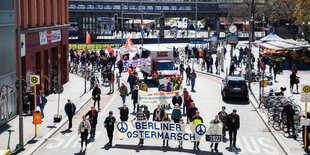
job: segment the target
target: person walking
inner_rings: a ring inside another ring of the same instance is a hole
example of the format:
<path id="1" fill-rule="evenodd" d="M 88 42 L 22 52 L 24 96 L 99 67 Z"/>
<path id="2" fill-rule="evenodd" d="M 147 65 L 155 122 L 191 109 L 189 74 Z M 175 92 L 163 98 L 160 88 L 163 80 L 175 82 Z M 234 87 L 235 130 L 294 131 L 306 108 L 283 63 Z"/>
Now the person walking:
<path id="1" fill-rule="evenodd" d="M 175 92 L 176 95 L 172 98 L 173 107 L 174 106 L 177 104 L 180 106 L 182 105 L 182 100 L 183 100 L 181 96 L 179 96 L 179 92 Z M 170 108 L 170 103 L 169 106 Z"/>
<path id="2" fill-rule="evenodd" d="M 39 94 L 38 96 L 37 94 L 37 104 L 40 108 L 42 120 L 44 117 L 44 109 L 47 102 L 47 98 L 46 97 L 40 89 Z"/>
<path id="3" fill-rule="evenodd" d="M 187 108 L 186 103 L 187 99 L 188 101 L 189 95 L 189 94 L 186 88 L 184 88 L 183 91 L 183 103 L 184 101 L 183 110 L 183 115 L 186 115 L 187 110 L 186 106 Z M 187 106 L 190 107 L 190 105 Z"/>
<path id="4" fill-rule="evenodd" d="M 162 117 L 162 122 L 171 122 L 171 121 L 167 113 L 165 113 L 163 119 Z M 165 142 L 166 140 L 166 145 L 168 148 L 168 141 L 170 140 L 166 139 L 163 139 L 163 146 L 165 146 Z"/>
<path id="5" fill-rule="evenodd" d="M 146 117 L 142 111 L 142 109 L 139 109 L 138 113 L 137 114 L 135 119 L 134 117 L 134 120 L 141 121 L 141 122 L 146 120 Z M 142 137 L 141 136 L 139 142 L 138 146 L 143 146 L 144 142 L 144 138 Z"/>
<path id="6" fill-rule="evenodd" d="M 109 73 L 108 71 L 109 88 L 110 88 L 109 93 L 110 94 L 114 93 L 114 79 L 115 81 L 114 75 L 114 71 L 112 70 L 111 69 Z"/>
<path id="7" fill-rule="evenodd" d="M 210 124 L 218 124 L 222 123 L 220 119 L 219 121 L 219 115 L 216 115 L 214 120 L 211 120 Z M 211 150 L 213 150 L 213 144 L 214 146 L 214 151 L 217 152 L 218 152 L 218 146 L 219 142 L 215 142 L 215 146 L 213 141 L 210 146 Z"/>
<path id="8" fill-rule="evenodd" d="M 287 119 L 286 123 L 287 129 L 286 134 L 287 132 L 290 136 L 290 128 L 292 128 L 292 133 L 295 139 L 296 134 L 295 136 L 295 132 L 294 121 L 295 112 L 291 104 L 287 104 L 285 100 L 281 100 L 283 108 L 282 114 L 282 118 L 285 115 Z"/>
<path id="9" fill-rule="evenodd" d="M 232 113 L 227 116 L 227 120 L 226 129 L 228 129 L 229 133 L 230 147 L 231 149 L 232 147 L 236 148 L 236 141 L 237 131 L 239 130 L 240 126 L 240 119 L 238 114 L 237 116 L 237 111 L 235 108 Z"/>
<path id="10" fill-rule="evenodd" d="M 162 83 L 161 85 L 159 81 L 164 78 L 164 77 L 160 71 L 157 77 L 158 91 L 162 91 Z"/>
<path id="11" fill-rule="evenodd" d="M 298 86 L 299 80 L 297 74 L 297 72 L 295 71 L 291 73 L 293 74 L 290 75 L 290 90 L 292 93 L 295 83 L 296 85 L 296 89 L 298 94 Z"/>
<path id="12" fill-rule="evenodd" d="M 183 74 L 185 69 L 184 66 L 183 62 L 182 62 L 179 67 L 180 67 L 179 72 L 180 70 L 180 74 L 183 80 L 183 77 L 184 79 Z"/>
<path id="13" fill-rule="evenodd" d="M 231 63 L 229 71 L 229 75 L 234 75 L 235 67 L 234 62 L 232 60 Z"/>
<path id="14" fill-rule="evenodd" d="M 136 76 L 132 73 L 134 72 L 131 72 L 127 80 L 128 84 L 129 82 L 130 88 L 130 93 L 132 93 L 132 91 L 133 91 L 136 79 Z"/>
<path id="15" fill-rule="evenodd" d="M 121 98 L 122 98 L 123 104 L 125 104 L 126 100 L 126 96 L 128 96 L 128 90 L 124 83 L 122 83 L 120 89 L 119 90 Z"/>
<path id="16" fill-rule="evenodd" d="M 126 104 L 123 104 L 123 106 L 124 107 L 120 108 L 120 120 L 123 121 L 127 121 L 128 120 L 129 110 L 126 106 Z"/>
<path id="17" fill-rule="evenodd" d="M 81 134 L 80 139 L 81 137 L 81 147 L 80 152 L 82 152 L 83 148 L 83 144 L 85 141 L 85 152 L 87 148 L 87 141 L 89 133 L 90 133 L 89 130 L 91 127 L 90 128 L 90 123 L 86 120 L 86 116 L 84 114 L 82 117 L 82 120 L 79 125 L 78 130 L 78 135 Z"/>
<path id="18" fill-rule="evenodd" d="M 195 116 L 196 111 L 197 111 L 199 110 L 195 107 L 195 103 L 193 102 L 190 103 L 190 108 L 188 109 L 187 116 L 188 121 L 186 122 L 191 122 L 193 117 Z"/>
<path id="19" fill-rule="evenodd" d="M 150 117 L 150 111 L 149 111 L 147 106 L 145 106 L 143 112 L 147 119 L 148 121 Z"/>
<path id="20" fill-rule="evenodd" d="M 210 69 L 210 73 L 213 73 L 213 61 L 214 61 L 212 56 L 210 54 L 209 59 L 209 63 Z"/>
<path id="21" fill-rule="evenodd" d="M 119 75 L 121 78 L 121 73 L 122 73 L 124 69 L 123 65 L 123 61 L 124 60 L 120 59 L 117 64 L 117 66 L 119 70 Z M 118 54 L 120 54 L 119 52 Z"/>
<path id="22" fill-rule="evenodd" d="M 85 116 L 87 117 L 87 116 L 89 117 L 89 121 L 91 126 L 90 135 L 91 138 L 94 138 L 95 136 L 96 127 L 97 123 L 98 115 L 98 111 L 94 109 L 96 108 L 93 106 L 92 106 L 90 111 L 87 112 Z"/>
<path id="23" fill-rule="evenodd" d="M 190 73 L 191 85 L 191 90 L 192 92 L 196 92 L 194 88 L 195 87 L 195 83 L 197 76 L 195 72 L 195 69 L 193 69 L 191 75 Z"/>
<path id="24" fill-rule="evenodd" d="M 136 106 L 137 105 L 137 112 L 139 111 L 139 104 L 138 106 L 137 104 L 138 100 L 138 92 L 139 90 L 137 85 L 136 84 L 135 88 L 132 93 L 131 98 L 133 101 L 133 112 L 135 112 Z"/>
<path id="25" fill-rule="evenodd" d="M 216 58 L 215 63 L 216 70 L 216 74 L 220 73 L 218 72 L 219 68 L 218 69 L 219 62 L 219 58 Z"/>
<path id="26" fill-rule="evenodd" d="M 186 73 L 186 84 L 189 85 L 190 85 L 190 80 L 191 70 L 190 66 L 188 66 L 185 71 Z"/>
<path id="27" fill-rule="evenodd" d="M 195 116 L 193 117 L 191 122 L 194 124 L 203 124 L 203 120 L 202 117 L 200 117 L 198 109 L 195 113 Z M 195 141 L 194 144 L 194 151 L 195 149 L 200 150 L 199 147 L 200 141 Z"/>
<path id="28" fill-rule="evenodd" d="M 227 113 L 225 112 L 226 108 L 225 106 L 222 106 L 222 110 L 218 113 L 219 117 L 219 118 L 223 124 L 222 132 L 223 134 L 223 140 L 226 140 L 226 136 L 225 138 L 226 134 L 226 129 L 225 129 L 227 118 Z"/>
<path id="29" fill-rule="evenodd" d="M 181 126 L 181 132 L 182 130 L 184 134 L 185 128 L 184 130 L 185 126 L 184 128 L 184 122 L 182 118 L 181 118 L 179 122 L 179 123 Z M 178 147 L 181 148 L 183 148 L 183 140 L 181 140 L 177 142 L 179 142 L 179 143 Z M 179 132 L 180 132 L 180 131 L 179 130 Z"/>
<path id="30" fill-rule="evenodd" d="M 171 118 L 174 122 L 175 123 L 179 123 L 180 118 L 182 118 L 182 114 L 180 109 L 179 108 L 179 104 L 175 104 L 175 107 L 172 112 Z"/>
<path id="31" fill-rule="evenodd" d="M 292 74 L 294 72 L 298 73 L 297 72 L 297 70 L 298 70 L 295 64 L 294 63 L 291 69 Z"/>
<path id="32" fill-rule="evenodd" d="M 68 99 L 66 104 L 65 105 L 65 112 L 68 118 L 69 122 L 68 130 L 70 130 L 72 127 L 72 119 L 75 114 L 76 110 L 76 107 L 74 103 L 73 102 L 72 104 L 70 99 Z"/>
<path id="33" fill-rule="evenodd" d="M 98 111 L 100 111 L 100 102 L 101 96 L 100 98 L 101 94 L 101 90 L 98 85 L 97 83 L 95 86 L 95 87 L 92 92 L 92 97 L 94 101 L 94 106 L 96 106 L 96 101 L 98 104 Z"/>
<path id="34" fill-rule="evenodd" d="M 109 142 L 108 142 L 110 146 L 112 146 L 113 134 L 114 128 L 114 124 L 117 123 L 115 117 L 113 115 L 113 111 L 109 111 L 109 116 L 107 117 L 106 118 L 104 122 L 104 128 L 106 128 L 108 137 L 109 138 Z"/>
<path id="35" fill-rule="evenodd" d="M 275 83 L 276 81 L 276 76 L 278 72 L 278 68 L 275 64 L 273 68 L 274 78 Z"/>
<path id="36" fill-rule="evenodd" d="M 163 116 L 164 118 L 165 111 L 162 109 L 161 108 L 159 104 L 158 104 L 156 109 L 154 110 L 153 115 L 153 121 L 162 121 Z"/>

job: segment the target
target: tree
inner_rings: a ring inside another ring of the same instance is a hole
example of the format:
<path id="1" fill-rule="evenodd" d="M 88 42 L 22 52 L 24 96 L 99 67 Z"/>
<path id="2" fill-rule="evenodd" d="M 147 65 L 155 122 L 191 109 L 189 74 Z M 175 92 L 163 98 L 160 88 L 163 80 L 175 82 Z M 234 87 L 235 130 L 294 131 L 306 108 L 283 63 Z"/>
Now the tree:
<path id="1" fill-rule="evenodd" d="M 295 19 L 295 24 L 299 26 L 303 31 L 305 35 L 305 39 L 309 42 L 310 34 L 310 27 L 309 23 L 310 19 L 310 1 L 306 0 L 296 0 L 295 4 L 296 3 L 297 3 L 295 9 L 294 8 L 294 13 L 293 15 L 296 20 Z"/>

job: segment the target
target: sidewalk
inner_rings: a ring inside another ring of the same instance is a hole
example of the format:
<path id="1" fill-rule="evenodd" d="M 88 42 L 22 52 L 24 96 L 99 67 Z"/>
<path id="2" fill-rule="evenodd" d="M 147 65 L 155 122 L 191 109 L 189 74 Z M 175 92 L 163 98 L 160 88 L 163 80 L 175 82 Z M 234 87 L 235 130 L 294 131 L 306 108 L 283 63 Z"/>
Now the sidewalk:
<path id="1" fill-rule="evenodd" d="M 258 113 L 265 123 L 274 137 L 280 144 L 287 154 L 292 154 L 297 155 L 306 154 L 303 149 L 302 133 L 299 133 L 297 140 L 295 140 L 287 134 L 282 131 L 275 131 L 272 127 L 268 125 L 267 111 L 264 111 L 258 108 L 259 104 L 259 87 L 258 82 L 253 82 L 251 85 L 250 96 L 249 98 L 253 106 L 254 106 Z M 300 102 L 300 97 L 301 87 L 299 84 L 299 93 L 296 93 L 296 88 L 295 86 L 293 92 L 290 92 L 290 88 L 289 77 L 292 72 L 288 70 L 284 70 L 282 75 L 277 75 L 277 83 L 273 82 L 273 86 L 267 86 L 264 91 L 267 92 L 272 88 L 276 91 L 280 91 L 280 87 L 286 87 L 287 89 L 284 96 L 289 97 L 291 96 L 302 109 L 304 112 L 305 108 L 305 104 Z M 226 58 L 224 61 L 224 72 L 220 72 L 220 75 L 216 74 L 215 65 L 213 65 L 213 73 L 206 72 L 206 70 L 202 71 L 200 67 L 197 63 L 194 63 L 194 68 L 196 72 L 203 73 L 222 78 L 225 78 L 226 74 L 226 71 L 228 71 L 230 62 L 230 50 L 228 50 L 226 54 Z M 310 80 L 309 75 L 310 75 L 310 71 L 298 71 L 298 75 L 300 78 L 300 84 L 310 84 Z M 243 42 L 237 46 L 238 49 L 234 50 L 233 55 L 239 55 L 239 51 L 239 47 L 244 47 L 248 45 L 244 42 Z M 258 50 L 257 46 L 252 48 L 253 53 L 256 58 L 258 57 Z M 243 68 L 237 68 L 237 70 L 244 70 L 245 65 Z M 192 63 L 189 63 L 190 67 L 192 67 Z M 266 71 L 269 71 L 268 65 Z M 229 45 L 225 48 L 229 49 Z M 213 55 L 214 61 L 215 59 L 215 55 Z M 256 62 L 254 66 L 256 69 Z M 199 61 L 202 62 L 202 60 Z"/>
<path id="2" fill-rule="evenodd" d="M 66 120 L 66 116 L 64 110 L 64 106 L 68 99 L 72 99 L 70 100 L 76 105 L 77 111 L 91 98 L 91 92 L 84 93 L 84 79 L 74 74 L 69 74 L 70 78 L 69 82 L 64 85 L 64 92 L 60 96 L 60 100 L 59 113 L 62 114 L 62 121 L 59 123 L 54 123 L 53 120 L 54 115 L 57 113 L 58 98 L 58 94 L 52 94 L 46 97 L 48 101 L 44 110 L 45 116 L 43 120 L 42 124 L 38 125 L 37 130 L 37 137 L 35 137 L 35 128 L 32 123 L 33 119 L 32 116 L 23 116 L 24 132 L 24 149 L 26 150 L 20 153 L 23 154 L 33 147 L 35 145 L 41 141 L 46 136 L 61 126 Z M 7 145 L 8 134 L 7 130 L 12 129 L 16 131 L 12 134 L 11 141 L 10 145 L 13 150 L 19 142 L 19 118 L 18 116 L 0 128 L 0 149 L 6 149 Z M 89 90 L 89 82 L 87 82 L 87 90 Z"/>

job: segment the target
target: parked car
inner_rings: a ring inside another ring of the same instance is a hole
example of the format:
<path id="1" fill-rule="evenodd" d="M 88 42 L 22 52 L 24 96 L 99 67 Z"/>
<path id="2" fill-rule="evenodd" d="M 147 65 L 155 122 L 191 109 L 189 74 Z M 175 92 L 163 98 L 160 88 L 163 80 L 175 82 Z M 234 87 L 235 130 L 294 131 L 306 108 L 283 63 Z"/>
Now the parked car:
<path id="1" fill-rule="evenodd" d="M 250 99 L 249 98 L 248 93 L 248 87 L 244 78 L 239 76 L 227 76 L 223 81 L 222 79 L 221 92 L 223 100 L 225 100 L 230 97 L 233 98 L 242 98 L 246 100 Z"/>

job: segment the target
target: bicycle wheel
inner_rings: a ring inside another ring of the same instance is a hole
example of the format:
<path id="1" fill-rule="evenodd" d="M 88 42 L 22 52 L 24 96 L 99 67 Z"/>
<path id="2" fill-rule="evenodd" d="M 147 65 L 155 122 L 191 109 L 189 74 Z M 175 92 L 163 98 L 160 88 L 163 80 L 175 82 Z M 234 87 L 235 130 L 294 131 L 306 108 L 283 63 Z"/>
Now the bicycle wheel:
<path id="1" fill-rule="evenodd" d="M 293 108 L 295 112 L 295 114 L 300 114 L 302 110 L 302 109 L 299 105 L 295 104 L 294 103 Z"/>
<path id="2" fill-rule="evenodd" d="M 281 129 L 281 119 L 279 114 L 274 114 L 273 117 L 274 122 L 273 123 L 273 127 L 276 131 L 280 131 Z"/>

